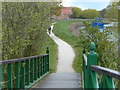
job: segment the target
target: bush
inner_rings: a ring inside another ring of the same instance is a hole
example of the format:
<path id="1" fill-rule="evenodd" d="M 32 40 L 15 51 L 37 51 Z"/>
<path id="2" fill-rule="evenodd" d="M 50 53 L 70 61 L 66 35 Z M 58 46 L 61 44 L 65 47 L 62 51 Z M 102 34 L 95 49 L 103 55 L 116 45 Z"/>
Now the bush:
<path id="1" fill-rule="evenodd" d="M 50 19 L 48 18 L 54 13 L 55 15 L 55 10 L 53 13 L 52 9 L 58 7 L 58 3 L 50 2 L 14 2 L 3 2 L 2 5 L 2 41 L 3 47 L 2 52 L 3 56 L 2 58 L 3 60 L 8 59 L 18 58 L 23 57 L 35 55 L 39 54 L 42 47 L 47 40 L 46 35 L 46 31 L 48 27 L 51 23 Z"/>

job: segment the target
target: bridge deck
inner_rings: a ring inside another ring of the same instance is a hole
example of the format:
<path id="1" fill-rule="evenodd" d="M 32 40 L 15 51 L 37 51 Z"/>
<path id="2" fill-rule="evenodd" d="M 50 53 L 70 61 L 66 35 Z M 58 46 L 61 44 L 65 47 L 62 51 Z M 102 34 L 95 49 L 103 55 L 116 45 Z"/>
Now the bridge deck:
<path id="1" fill-rule="evenodd" d="M 51 74 L 42 81 L 36 88 L 80 88 L 81 87 L 80 80 L 80 74 L 78 73 L 53 73 Z"/>

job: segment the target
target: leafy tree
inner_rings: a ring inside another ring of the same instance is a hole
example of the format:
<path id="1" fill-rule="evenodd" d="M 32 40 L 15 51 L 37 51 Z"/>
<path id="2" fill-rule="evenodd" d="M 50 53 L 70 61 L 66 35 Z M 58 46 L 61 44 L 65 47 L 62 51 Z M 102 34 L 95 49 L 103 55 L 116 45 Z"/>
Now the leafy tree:
<path id="1" fill-rule="evenodd" d="M 99 12 L 97 10 L 93 9 L 86 9 L 88 10 L 83 10 L 80 14 L 81 17 L 85 19 L 93 19 L 94 17 L 98 17 L 99 16 Z"/>
<path id="2" fill-rule="evenodd" d="M 72 11 L 73 15 L 72 13 L 72 18 L 79 18 L 80 17 L 80 13 L 82 10 L 80 8 L 76 7 L 72 7 Z"/>
<path id="3" fill-rule="evenodd" d="M 100 14 L 100 17 L 105 18 L 106 10 L 107 9 L 102 9 L 104 10 L 101 10 L 99 14 Z"/>
<path id="4" fill-rule="evenodd" d="M 72 7 L 72 11 L 73 15 L 72 13 L 72 18 L 78 18 L 89 19 L 93 19 L 95 17 L 99 17 L 99 12 L 98 11 L 94 9 L 90 9 L 82 10 L 80 8 L 76 7 Z"/>
<path id="5" fill-rule="evenodd" d="M 58 4 L 60 3 L 52 2 L 15 2 L 3 2 L 2 5 L 2 41 L 3 47 L 2 52 L 2 56 L 3 60 L 8 59 L 18 58 L 23 57 L 34 55 L 36 55 L 40 53 L 41 49 L 44 44 L 45 41 L 47 41 L 47 36 L 46 31 L 48 27 L 51 23 L 50 19 L 49 18 L 52 14 L 56 13 L 60 10 L 56 11 L 54 11 L 52 10 L 58 8 Z"/>
<path id="6" fill-rule="evenodd" d="M 56 8 L 56 6 L 51 8 L 52 10 L 51 11 L 51 15 L 54 15 L 59 16 L 61 14 L 61 10 L 63 6 L 62 5 L 58 6 Z"/>
<path id="7" fill-rule="evenodd" d="M 118 19 L 118 2 L 111 2 L 109 6 L 107 7 L 106 12 L 106 17 L 112 20 L 117 19 Z"/>

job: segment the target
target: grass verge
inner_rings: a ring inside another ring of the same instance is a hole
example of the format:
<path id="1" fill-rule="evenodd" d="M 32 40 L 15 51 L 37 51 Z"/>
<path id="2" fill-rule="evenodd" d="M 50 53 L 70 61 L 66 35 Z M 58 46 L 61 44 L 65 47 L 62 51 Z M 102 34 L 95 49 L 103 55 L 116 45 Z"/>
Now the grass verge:
<path id="1" fill-rule="evenodd" d="M 50 72 L 56 72 L 57 67 L 58 53 L 57 45 L 55 43 L 48 35 L 47 38 L 48 39 L 47 42 L 45 42 L 44 46 L 42 48 L 42 52 L 40 53 L 47 53 L 45 52 L 47 47 L 49 47 L 50 59 Z"/>

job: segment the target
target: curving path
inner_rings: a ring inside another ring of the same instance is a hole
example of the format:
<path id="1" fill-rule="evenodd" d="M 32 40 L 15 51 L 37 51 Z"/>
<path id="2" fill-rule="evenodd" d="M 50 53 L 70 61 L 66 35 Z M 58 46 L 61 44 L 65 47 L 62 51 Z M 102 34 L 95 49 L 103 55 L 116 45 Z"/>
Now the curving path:
<path id="1" fill-rule="evenodd" d="M 61 72 L 59 73 L 64 72 L 74 72 L 74 68 L 73 70 L 72 66 L 75 55 L 73 48 L 67 43 L 56 36 L 55 36 L 53 32 L 51 30 L 51 34 L 48 34 L 55 42 L 58 46 L 58 59 L 57 72 Z M 53 28 L 54 23 L 52 26 Z"/>
<path id="2" fill-rule="evenodd" d="M 76 90 L 76 88 L 79 88 L 81 87 L 80 79 L 80 75 L 79 73 L 75 73 L 72 67 L 73 62 L 75 55 L 74 51 L 71 46 L 64 41 L 59 38 L 58 37 L 54 35 L 55 34 L 51 32 L 51 34 L 48 34 L 55 42 L 58 46 L 58 62 L 57 69 L 57 73 L 52 73 L 41 82 L 39 84 L 36 88 L 61 88 L 60 90 L 64 88 L 75 88 L 75 89 Z M 51 27 L 53 30 L 53 25 Z"/>

